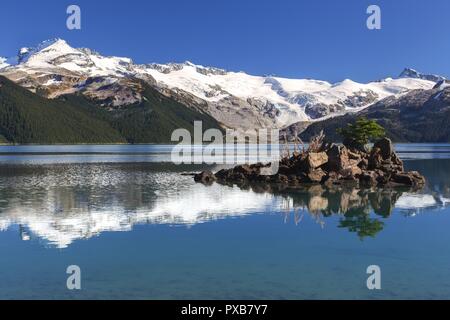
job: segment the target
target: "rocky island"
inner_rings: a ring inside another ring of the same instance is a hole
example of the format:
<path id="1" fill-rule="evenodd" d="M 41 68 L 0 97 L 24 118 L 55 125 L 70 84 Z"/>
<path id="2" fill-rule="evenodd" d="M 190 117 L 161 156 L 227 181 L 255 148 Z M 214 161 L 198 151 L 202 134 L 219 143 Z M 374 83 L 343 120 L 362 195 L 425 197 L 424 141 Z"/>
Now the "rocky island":
<path id="1" fill-rule="evenodd" d="M 418 172 L 414 171 L 406 172 L 402 161 L 396 153 L 391 140 L 387 138 L 382 138 L 375 142 L 371 149 L 358 143 L 352 139 L 344 139 L 343 144 L 328 143 L 324 141 L 323 137 L 319 137 L 312 140 L 308 148 L 301 151 L 296 151 L 283 157 L 279 163 L 279 171 L 274 175 L 265 175 L 261 174 L 263 168 L 271 165 L 259 163 L 239 165 L 233 168 L 220 170 L 215 174 L 210 171 L 204 171 L 194 176 L 194 181 L 208 184 L 216 181 L 220 183 L 241 185 L 259 183 L 285 185 L 291 187 L 318 184 L 330 187 L 336 185 L 348 185 L 356 187 L 406 187 L 421 188 L 425 183 L 425 178 Z"/>

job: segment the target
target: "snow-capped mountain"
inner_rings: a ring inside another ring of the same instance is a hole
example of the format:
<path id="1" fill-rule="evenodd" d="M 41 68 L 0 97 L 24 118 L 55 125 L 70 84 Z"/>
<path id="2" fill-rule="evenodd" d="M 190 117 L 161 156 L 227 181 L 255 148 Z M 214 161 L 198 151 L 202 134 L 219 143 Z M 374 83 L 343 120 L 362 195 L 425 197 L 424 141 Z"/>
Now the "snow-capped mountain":
<path id="1" fill-rule="evenodd" d="M 132 73 L 132 62 L 129 58 L 109 57 L 104 57 L 88 49 L 74 49 L 63 40 L 59 39 L 46 40 L 34 48 L 21 48 L 14 63 L 0 70 L 1 74 L 32 91 L 51 98 L 80 91 L 89 97 L 110 106 L 120 106 L 138 102 L 142 99 L 137 89 L 139 87 L 134 81 L 130 81 L 129 77 Z"/>
<path id="2" fill-rule="evenodd" d="M 337 129 L 345 126 L 349 123 L 353 123 L 359 117 L 375 120 L 383 126 L 391 138 L 397 142 L 418 142 L 422 143 L 429 142 L 445 142 L 450 141 L 450 127 L 448 124 L 450 117 L 450 84 L 443 81 L 436 84 L 434 88 L 427 90 L 413 90 L 400 96 L 390 96 L 356 113 L 351 113 L 327 119 L 310 124 L 307 128 L 301 127 L 302 123 L 289 126 L 286 130 L 287 135 L 297 132 L 301 132 L 301 137 L 303 141 L 307 141 L 312 137 L 323 131 L 327 138 L 333 141 L 340 141 L 341 137 L 336 131 Z"/>
<path id="3" fill-rule="evenodd" d="M 84 48 L 78 49 L 73 48 L 67 44 L 64 40 L 58 39 L 44 41 L 35 48 L 23 48 L 19 50 L 16 67 L 25 70 L 46 72 L 56 68 L 63 69 L 75 73 L 91 76 L 123 75 L 132 73 L 132 59 L 116 57 L 104 57 L 93 51 Z"/>
<path id="4" fill-rule="evenodd" d="M 10 65 L 7 63 L 7 59 L 2 57 L 0 57 L 0 70 L 7 67 L 8 66 Z"/>
<path id="5" fill-rule="evenodd" d="M 266 127 L 283 127 L 301 121 L 312 121 L 343 113 L 360 110 L 384 98 L 394 95 L 399 96 L 416 89 L 431 89 L 435 84 L 434 78 L 414 73 L 402 73 L 401 77 L 396 79 L 389 78 L 365 84 L 355 82 L 349 79 L 336 83 L 305 79 L 290 79 L 278 77 L 249 75 L 244 72 L 232 72 L 217 68 L 196 65 L 190 62 L 163 64 L 134 64 L 130 58 L 106 57 L 89 49 L 77 49 L 70 46 L 63 39 L 47 40 L 33 48 L 21 48 L 15 62 L 8 64 L 4 60 L 0 60 L 0 74 L 5 76 L 30 90 L 51 98 L 70 93 L 79 92 L 109 108 L 123 107 L 141 101 L 141 81 L 148 83 L 164 94 L 190 107 L 202 110 L 212 116 L 227 127 L 246 129 Z"/>
<path id="6" fill-rule="evenodd" d="M 405 68 L 400 75 L 399 78 L 411 78 L 427 80 L 435 82 L 437 82 L 445 80 L 445 77 L 439 75 L 429 74 L 424 74 L 410 68 Z"/>

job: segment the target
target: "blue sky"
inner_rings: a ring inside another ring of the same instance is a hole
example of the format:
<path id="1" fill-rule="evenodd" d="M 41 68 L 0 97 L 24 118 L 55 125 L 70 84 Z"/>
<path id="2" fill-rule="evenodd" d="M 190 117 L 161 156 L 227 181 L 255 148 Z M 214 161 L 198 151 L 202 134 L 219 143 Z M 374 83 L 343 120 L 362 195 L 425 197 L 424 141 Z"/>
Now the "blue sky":
<path id="1" fill-rule="evenodd" d="M 450 76 L 450 37 L 450 0 L 425 1 L 421 0 L 333 0 L 279 0 L 275 1 L 257 0 L 169 0 L 159 1 L 129 0 L 125 1 L 45 0 L 35 1 L 24 0 L 3 2 L 0 11 L 0 56 L 11 56 L 16 54 L 18 47 L 31 46 L 49 38 L 60 37 L 76 47 L 89 47 L 103 54 L 131 57 L 137 63 L 182 61 L 189 60 L 197 64 L 210 65 L 237 71 L 241 70 L 254 74 L 271 74 L 288 77 L 314 78 L 333 81 L 349 78 L 359 81 L 367 81 L 389 76 L 397 76 L 404 67 L 412 67 L 424 72 Z M 66 9 L 69 4 L 78 4 L 82 11 L 82 29 L 74 31 L 66 30 Z M 368 30 L 366 26 L 366 9 L 371 3 L 381 6 L 382 30 Z"/>

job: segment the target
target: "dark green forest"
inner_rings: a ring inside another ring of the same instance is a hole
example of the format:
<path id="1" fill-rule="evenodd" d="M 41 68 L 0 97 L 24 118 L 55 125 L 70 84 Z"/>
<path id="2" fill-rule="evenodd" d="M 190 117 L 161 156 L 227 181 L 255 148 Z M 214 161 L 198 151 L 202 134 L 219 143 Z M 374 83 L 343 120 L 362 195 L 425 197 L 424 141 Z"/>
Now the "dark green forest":
<path id="1" fill-rule="evenodd" d="M 119 143 L 169 143 L 172 131 L 178 128 L 183 128 L 193 131 L 193 121 L 202 120 L 204 129 L 221 127 L 218 123 L 210 116 L 189 108 L 164 96 L 152 88 L 146 86 L 143 93 L 144 99 L 141 103 L 129 106 L 125 108 L 111 111 L 107 111 L 81 95 L 68 95 L 55 99 L 46 99 L 23 88 L 4 77 L 0 77 L 0 143 L 32 144 Z"/>

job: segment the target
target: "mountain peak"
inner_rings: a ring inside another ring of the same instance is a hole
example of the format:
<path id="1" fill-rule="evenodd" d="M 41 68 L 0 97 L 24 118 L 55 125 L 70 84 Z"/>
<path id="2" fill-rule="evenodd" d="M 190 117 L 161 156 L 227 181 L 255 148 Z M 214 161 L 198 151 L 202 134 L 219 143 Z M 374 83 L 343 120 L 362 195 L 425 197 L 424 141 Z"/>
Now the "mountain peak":
<path id="1" fill-rule="evenodd" d="M 425 74 L 421 73 L 414 69 L 410 68 L 405 68 L 399 76 L 399 78 L 413 78 L 426 80 L 436 82 L 438 82 L 442 80 L 445 80 L 445 77 L 439 75 L 429 74 Z"/>
<path id="2" fill-rule="evenodd" d="M 42 49 L 46 47 L 48 47 L 52 45 L 59 44 L 67 45 L 67 42 L 64 40 L 60 38 L 51 38 L 53 39 L 48 39 L 41 42 L 37 45 L 37 48 L 41 48 Z"/>
<path id="3" fill-rule="evenodd" d="M 0 57 L 0 69 L 2 69 L 10 65 L 7 63 L 7 59 L 2 57 Z"/>
<path id="4" fill-rule="evenodd" d="M 186 66 L 196 67 L 196 65 L 190 61 L 188 60 L 186 60 L 183 64 Z"/>
<path id="5" fill-rule="evenodd" d="M 54 38 L 52 39 L 46 40 L 40 43 L 34 47 L 24 47 L 19 50 L 17 58 L 18 63 L 24 63 L 28 61 L 30 57 L 39 53 L 47 51 L 51 49 L 58 52 L 65 52 L 75 50 L 69 46 L 65 40 L 58 38 Z"/>

